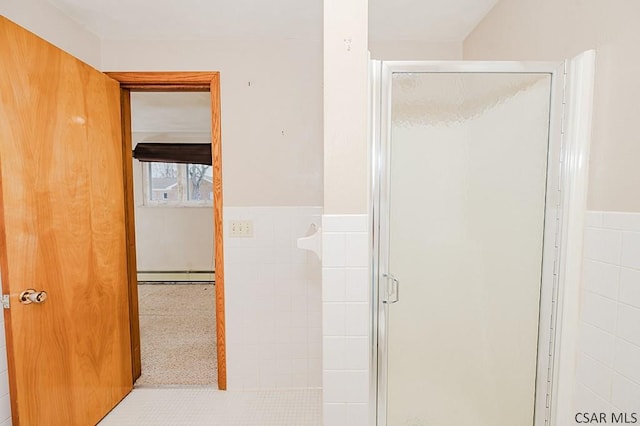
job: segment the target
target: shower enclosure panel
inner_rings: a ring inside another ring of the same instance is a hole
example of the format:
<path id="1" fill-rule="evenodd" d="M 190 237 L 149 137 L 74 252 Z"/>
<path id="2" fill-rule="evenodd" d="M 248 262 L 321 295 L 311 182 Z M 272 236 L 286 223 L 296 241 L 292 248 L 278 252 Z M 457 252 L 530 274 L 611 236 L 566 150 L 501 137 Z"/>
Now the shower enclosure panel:
<path id="1" fill-rule="evenodd" d="M 560 133 L 558 117 L 562 100 L 561 86 L 556 83 L 562 72 L 561 64 L 483 63 L 438 63 L 378 62 L 381 83 L 379 142 L 373 156 L 378 178 L 375 183 L 374 232 L 377 236 L 374 262 L 375 350 L 377 424 L 381 426 L 503 426 L 544 424 L 548 388 L 553 319 L 555 243 L 558 228 Z"/>

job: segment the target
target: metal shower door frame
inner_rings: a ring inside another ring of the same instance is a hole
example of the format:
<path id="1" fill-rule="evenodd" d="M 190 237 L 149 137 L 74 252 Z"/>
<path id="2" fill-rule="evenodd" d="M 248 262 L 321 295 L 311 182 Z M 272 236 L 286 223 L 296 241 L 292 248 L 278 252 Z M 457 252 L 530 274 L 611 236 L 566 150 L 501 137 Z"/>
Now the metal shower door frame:
<path id="1" fill-rule="evenodd" d="M 385 282 L 383 275 L 388 272 L 389 244 L 389 221 L 390 205 L 389 201 L 391 129 L 391 104 L 392 76 L 396 73 L 504 73 L 548 74 L 551 78 L 547 167 L 541 286 L 539 317 L 535 401 L 533 426 L 549 425 L 553 399 L 553 379 L 556 375 L 556 352 L 555 343 L 559 337 L 559 329 L 556 325 L 559 311 L 561 279 L 559 279 L 563 197 L 563 159 L 567 154 L 563 148 L 563 123 L 566 62 L 438 61 L 371 61 L 370 77 L 371 121 L 371 191 L 372 245 L 371 327 L 370 368 L 371 373 L 370 400 L 370 424 L 376 426 L 396 426 L 387 424 L 388 348 L 387 321 L 390 304 L 382 303 L 381 296 Z"/>

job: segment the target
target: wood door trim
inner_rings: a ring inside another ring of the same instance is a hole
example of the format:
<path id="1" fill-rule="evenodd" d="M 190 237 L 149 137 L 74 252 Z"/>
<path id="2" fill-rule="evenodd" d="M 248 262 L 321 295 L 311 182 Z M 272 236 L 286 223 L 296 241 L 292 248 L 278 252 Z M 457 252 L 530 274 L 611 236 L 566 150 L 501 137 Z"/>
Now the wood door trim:
<path id="1" fill-rule="evenodd" d="M 121 110 L 123 162 L 123 166 L 125 213 L 127 264 L 130 323 L 131 348 L 133 383 L 141 376 L 141 357 L 137 277 L 136 245 L 135 236 L 135 212 L 133 180 L 133 168 L 130 155 L 132 148 L 131 110 L 130 95 L 130 90 L 121 88 Z"/>
<path id="2" fill-rule="evenodd" d="M 162 90 L 166 89 L 184 91 L 196 90 L 209 91 L 211 83 L 217 72 L 108 72 L 107 75 L 120 82 L 122 89 L 141 90 Z"/>
<path id="3" fill-rule="evenodd" d="M 222 170 L 220 82 L 219 72 L 107 72 L 106 74 L 120 83 L 122 92 L 127 92 L 127 99 L 129 91 L 209 91 L 211 95 L 213 177 L 214 183 L 213 193 L 214 203 L 215 279 L 217 360 L 218 364 L 218 386 L 220 390 L 227 390 L 225 312 L 224 289 L 223 215 Z M 136 287 L 135 291 L 137 295 L 137 277 L 130 275 L 129 280 L 129 286 Z M 136 316 L 131 315 L 131 322 L 136 321 L 138 324 L 132 324 L 139 329 L 139 320 L 137 313 L 137 297 L 135 303 Z M 133 207 L 133 191 L 129 192 L 125 186 L 125 195 Z M 135 263 L 135 247 L 129 247 L 129 262 L 133 258 Z M 125 154 L 131 159 L 131 146 Z M 130 298 L 135 296 L 130 288 Z M 132 337 L 132 354 L 134 341 Z M 135 241 L 128 238 L 127 241 Z M 132 231 L 128 228 L 128 233 Z"/>
<path id="4" fill-rule="evenodd" d="M 219 73 L 215 73 L 210 83 L 212 119 L 212 148 L 214 207 L 215 268 L 216 322 L 218 369 L 218 379 L 219 389 L 226 389 L 226 333 L 225 310 L 223 230 L 222 177 L 221 119 L 220 88 Z"/>

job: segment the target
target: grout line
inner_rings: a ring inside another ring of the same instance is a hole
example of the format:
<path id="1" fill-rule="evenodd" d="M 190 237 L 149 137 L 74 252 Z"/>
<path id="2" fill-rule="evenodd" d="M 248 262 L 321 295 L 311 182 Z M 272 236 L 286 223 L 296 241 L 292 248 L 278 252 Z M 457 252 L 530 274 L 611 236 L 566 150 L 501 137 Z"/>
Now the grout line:
<path id="1" fill-rule="evenodd" d="M 600 326 L 587 321 L 583 318 L 582 320 L 581 318 L 581 323 L 587 325 L 605 333 L 615 338 L 618 337 L 615 332 L 612 332 L 603 328 Z"/>
<path id="2" fill-rule="evenodd" d="M 631 345 L 640 349 L 640 345 L 637 343 L 629 340 L 621 336 L 616 333 L 613 333 L 597 325 L 588 322 L 583 319 L 582 318 L 581 323 L 594 328 L 607 334 L 611 336 L 615 339 L 619 339 Z"/>
<path id="3" fill-rule="evenodd" d="M 607 226 L 603 224 L 604 225 L 597 226 L 599 225 L 591 225 L 585 226 L 585 230 L 589 229 L 592 230 L 597 230 L 614 231 L 621 232 L 640 233 L 640 229 L 637 228 L 631 229 L 623 227 L 615 227 Z"/>
<path id="4" fill-rule="evenodd" d="M 601 294 L 585 288 L 583 292 L 587 295 L 594 295 L 616 303 L 619 302 L 619 299 L 610 297 L 606 295 Z"/>
<path id="5" fill-rule="evenodd" d="M 619 323 L 620 309 L 620 290 L 621 272 L 619 267 L 616 272 L 617 276 L 617 303 L 615 307 L 614 332 L 613 350 L 612 353 L 612 367 L 614 372 L 616 371 L 615 368 L 619 344 L 617 340 Z M 610 385 L 609 396 L 609 402 L 611 402 L 613 393 L 613 376 L 612 376 Z M 621 237 L 620 246 L 620 258 L 622 258 L 622 239 Z"/>
<path id="6" fill-rule="evenodd" d="M 620 300 L 619 299 L 618 304 L 623 305 L 627 307 L 632 308 L 632 309 L 640 311 L 640 307 L 633 305 L 630 304 Z"/>
<path id="7" fill-rule="evenodd" d="M 623 251 L 623 247 L 624 235 L 620 235 L 619 251 L 619 255 L 618 262 L 620 265 L 620 267 L 622 267 L 621 262 L 622 264 Z M 618 299 L 619 301 L 620 285 L 620 270 L 618 267 L 617 276 L 617 291 Z"/>
<path id="8" fill-rule="evenodd" d="M 330 372 L 334 373 L 338 372 L 343 373 L 349 372 L 347 373 L 360 373 L 364 372 L 368 373 L 370 371 L 367 369 L 323 369 L 323 373 L 326 372 Z"/>
<path id="9" fill-rule="evenodd" d="M 584 256 L 584 260 L 588 260 L 594 262 L 610 266 L 615 266 L 613 267 L 628 269 L 634 271 L 640 271 L 640 267 L 638 268 L 633 268 L 635 267 L 619 264 L 622 262 L 614 263 L 613 263 L 593 258 L 586 256 Z"/>
<path id="10" fill-rule="evenodd" d="M 602 361 L 592 356 L 585 352 L 582 352 L 583 355 L 588 358 L 594 361 L 595 361 L 602 366 L 612 371 L 614 370 L 613 367 L 606 364 Z"/>
<path id="11" fill-rule="evenodd" d="M 613 366 L 609 366 L 605 364 L 601 361 L 597 359 L 586 353 L 582 352 L 583 355 L 588 358 L 606 368 L 610 373 L 614 372 Z M 611 378 L 608 391 L 609 397 L 600 397 L 607 402 L 610 403 L 611 396 L 612 390 L 613 378 L 612 374 L 609 374 Z M 593 389 L 588 385 L 580 380 L 577 380 L 578 383 L 580 383 L 595 394 L 600 395 L 595 389 Z"/>
<path id="12" fill-rule="evenodd" d="M 619 376 L 637 386 L 640 387 L 640 381 L 634 380 L 636 379 L 631 378 L 623 373 L 619 371 L 614 369 L 613 373 Z"/>
<path id="13" fill-rule="evenodd" d="M 618 370 L 615 369 L 615 366 L 612 370 L 614 371 L 612 372 L 622 377 L 632 383 L 640 387 L 640 381 L 636 381 L 635 379 L 631 378 L 622 372 Z"/>
<path id="14" fill-rule="evenodd" d="M 592 394 L 603 402 L 608 403 L 606 404 L 611 404 L 611 402 L 609 401 L 591 388 L 591 387 L 582 381 L 580 380 L 576 380 L 576 383 L 581 385 L 584 387 Z"/>
<path id="15" fill-rule="evenodd" d="M 596 362 L 602 366 L 606 368 L 612 372 L 617 374 L 629 381 L 639 386 L 640 386 L 640 381 L 637 381 L 620 371 L 615 368 L 615 358 L 614 363 L 611 367 L 607 365 L 603 362 L 585 352 L 581 352 L 584 356 Z M 581 383 L 585 386 L 590 389 L 585 383 Z M 576 381 L 581 382 L 580 379 Z"/>
<path id="16" fill-rule="evenodd" d="M 614 336 L 615 338 L 620 340 L 640 350 L 640 345 L 637 344 L 637 343 L 630 341 L 627 339 L 623 337 L 619 336 Z"/>

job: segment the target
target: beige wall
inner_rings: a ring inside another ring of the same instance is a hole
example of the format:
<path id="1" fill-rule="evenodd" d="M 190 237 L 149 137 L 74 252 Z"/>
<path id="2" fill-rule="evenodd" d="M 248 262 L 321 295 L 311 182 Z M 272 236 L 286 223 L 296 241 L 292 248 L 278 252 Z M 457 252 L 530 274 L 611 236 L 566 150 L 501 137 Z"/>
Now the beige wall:
<path id="1" fill-rule="evenodd" d="M 638 101 L 640 94 L 637 71 L 640 66 L 640 27 L 637 22 L 640 15 L 640 2 L 633 0 L 621 0 L 613 2 L 597 0 L 542 0 L 538 1 L 502 0 L 496 6 L 466 39 L 463 46 L 464 58 L 472 60 L 562 60 L 594 47 L 597 52 L 597 64 L 595 88 L 594 122 L 591 154 L 588 210 L 640 212 L 640 200 L 637 192 L 640 185 L 640 146 L 636 132 Z"/>
<path id="2" fill-rule="evenodd" d="M 372 59 L 385 60 L 458 60 L 462 59 L 462 42 L 439 42 L 409 41 L 369 40 L 369 49 Z"/>
<path id="3" fill-rule="evenodd" d="M 322 49 L 321 42 L 297 40 L 277 41 L 114 41 L 104 40 L 103 44 L 102 69 L 106 71 L 126 71 L 217 70 L 221 73 L 224 200 L 226 206 L 322 206 L 323 147 L 322 142 Z"/>
<path id="4" fill-rule="evenodd" d="M 44 39 L 96 68 L 100 67 L 100 55 L 101 43 L 99 38 L 68 17 L 48 2 L 43 0 L 6 0 L 0 2 L 0 14 Z"/>
<path id="5" fill-rule="evenodd" d="M 0 1 L 0 13 L 66 51 L 95 67 L 105 71 L 126 71 L 217 70 L 221 72 L 224 196 L 226 206 L 320 206 L 323 202 L 322 42 L 305 40 L 267 41 L 117 41 L 101 40 L 44 0 Z"/>
<path id="6" fill-rule="evenodd" d="M 368 108 L 368 4 L 367 0 L 324 0 L 324 7 L 324 213 L 329 214 L 364 213 L 368 212 Z"/>
<path id="7" fill-rule="evenodd" d="M 143 166 L 147 164 L 133 159 L 136 235 L 137 271 L 207 271 L 214 270 L 213 244 L 213 207 L 144 206 L 143 181 Z"/>

